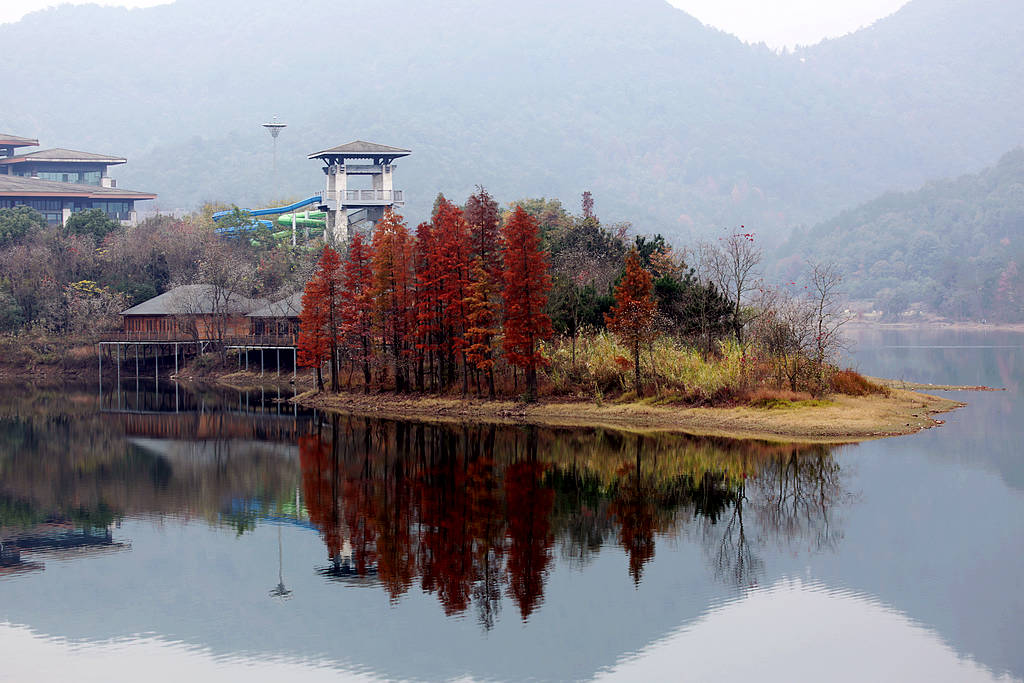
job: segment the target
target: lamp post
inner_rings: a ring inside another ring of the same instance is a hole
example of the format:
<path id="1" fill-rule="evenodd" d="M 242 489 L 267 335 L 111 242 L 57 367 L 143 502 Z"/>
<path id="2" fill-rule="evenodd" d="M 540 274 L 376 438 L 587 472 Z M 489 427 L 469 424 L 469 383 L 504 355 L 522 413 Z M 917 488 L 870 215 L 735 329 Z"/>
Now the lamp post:
<path id="1" fill-rule="evenodd" d="M 277 115 L 274 115 L 273 120 L 270 122 L 262 124 L 262 126 L 269 131 L 273 141 L 273 170 L 276 182 L 276 142 L 281 130 L 287 126 L 287 124 L 278 121 Z"/>
<path id="2" fill-rule="evenodd" d="M 276 155 L 277 139 L 282 129 L 288 125 L 279 121 L 275 113 L 271 122 L 261 124 L 270 134 L 272 138 L 273 153 L 272 170 L 272 180 L 275 192 L 279 191 L 278 184 L 278 180 L 276 166 Z M 296 245 L 294 220 L 293 225 L 292 246 Z"/>

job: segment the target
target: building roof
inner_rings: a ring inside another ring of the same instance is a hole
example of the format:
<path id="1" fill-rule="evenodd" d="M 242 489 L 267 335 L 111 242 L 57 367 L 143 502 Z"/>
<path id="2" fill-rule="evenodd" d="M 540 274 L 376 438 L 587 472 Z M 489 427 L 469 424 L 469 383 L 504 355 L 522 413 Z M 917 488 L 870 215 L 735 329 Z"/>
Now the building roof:
<path id="1" fill-rule="evenodd" d="M 309 155 L 308 159 L 331 157 L 360 158 L 396 158 L 405 156 L 411 153 L 411 150 L 388 146 L 360 140 L 327 149 Z"/>
<path id="2" fill-rule="evenodd" d="M 39 144 L 37 139 L 28 138 L 2 133 L 0 133 L 0 147 L 17 147 L 38 146 Z"/>
<path id="3" fill-rule="evenodd" d="M 122 316 L 135 315 L 198 315 L 214 313 L 218 303 L 216 293 L 215 286 L 210 284 L 195 284 L 176 287 L 166 292 L 121 312 Z M 269 303 L 266 299 L 249 299 L 232 293 L 224 312 L 238 314 L 247 314 L 252 311 L 265 306 Z"/>
<path id="4" fill-rule="evenodd" d="M 43 150 L 17 155 L 0 160 L 0 164 L 22 163 L 27 161 L 44 162 L 77 163 L 100 163 L 108 165 L 114 165 L 126 163 L 126 158 L 60 148 Z"/>
<path id="5" fill-rule="evenodd" d="M 297 318 L 301 312 L 302 304 L 301 305 L 302 292 L 300 291 L 284 299 L 271 303 L 248 314 L 248 317 L 255 318 Z"/>
<path id="6" fill-rule="evenodd" d="M 152 193 L 90 185 L 60 182 L 28 177 L 0 174 L 0 197 L 51 197 L 74 198 L 109 199 L 124 199 L 143 200 L 154 199 L 158 196 Z"/>

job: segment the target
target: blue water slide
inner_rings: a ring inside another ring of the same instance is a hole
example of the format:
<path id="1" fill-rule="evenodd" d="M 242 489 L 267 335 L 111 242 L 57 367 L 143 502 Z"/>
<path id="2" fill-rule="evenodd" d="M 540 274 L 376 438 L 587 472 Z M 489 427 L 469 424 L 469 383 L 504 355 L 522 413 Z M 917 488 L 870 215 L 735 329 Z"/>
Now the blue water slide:
<path id="1" fill-rule="evenodd" d="M 321 201 L 321 194 L 318 193 L 308 198 L 286 206 L 273 208 L 254 210 L 243 210 L 254 216 L 273 215 L 291 212 L 314 203 L 319 204 Z M 224 216 L 233 214 L 234 209 L 215 212 L 211 215 L 215 222 Z"/>

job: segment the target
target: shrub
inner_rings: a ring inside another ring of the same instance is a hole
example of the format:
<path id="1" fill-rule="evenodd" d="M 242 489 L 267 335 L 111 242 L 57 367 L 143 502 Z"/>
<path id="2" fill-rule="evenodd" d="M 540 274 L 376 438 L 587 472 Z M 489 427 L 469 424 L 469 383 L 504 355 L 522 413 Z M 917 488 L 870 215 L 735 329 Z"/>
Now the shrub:
<path id="1" fill-rule="evenodd" d="M 888 396 L 890 392 L 888 388 L 882 385 L 872 382 L 856 371 L 848 368 L 834 373 L 831 378 L 832 390 L 837 393 L 854 396 L 863 396 L 877 394 Z"/>

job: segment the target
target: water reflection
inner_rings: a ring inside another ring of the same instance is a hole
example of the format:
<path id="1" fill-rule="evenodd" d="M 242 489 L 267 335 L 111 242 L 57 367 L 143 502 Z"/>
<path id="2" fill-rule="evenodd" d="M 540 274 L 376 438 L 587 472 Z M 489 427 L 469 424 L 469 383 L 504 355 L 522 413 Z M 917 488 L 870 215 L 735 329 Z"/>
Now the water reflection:
<path id="1" fill-rule="evenodd" d="M 699 538 L 714 575 L 728 585 L 757 586 L 763 567 L 759 547 L 793 545 L 812 553 L 830 549 L 841 537 L 831 511 L 851 498 L 842 488 L 840 468 L 828 447 L 784 445 L 713 438 L 637 435 L 611 431 L 483 425 L 442 425 L 322 415 L 301 411 L 276 392 L 187 392 L 166 382 L 143 390 L 101 395 L 98 412 L 78 395 L 48 396 L 0 419 L 0 534 L 5 568 L 40 569 L 32 539 L 62 529 L 81 546 L 127 548 L 130 539 L 113 540 L 112 529 L 127 517 L 198 519 L 244 534 L 264 522 L 314 528 L 326 546 L 322 562 L 309 562 L 322 579 L 344 585 L 379 585 L 395 603 L 415 587 L 436 597 L 447 616 L 473 613 L 485 631 L 494 627 L 506 598 L 525 622 L 544 604 L 546 583 L 556 561 L 583 572 L 603 549 L 618 545 L 628 558 L 624 570 L 638 587 L 661 542 L 686 535 Z M 281 600 L 292 595 L 283 577 L 283 547 L 278 527 L 278 584 L 268 592 Z M 23 410 L 41 403 L 48 409 Z"/>
<path id="2" fill-rule="evenodd" d="M 503 595 L 511 599 L 524 622 L 543 603 L 545 584 L 557 548 L 570 565 L 583 569 L 611 540 L 627 553 L 629 576 L 639 586 L 646 566 L 655 557 L 658 538 L 670 538 L 697 527 L 718 578 L 738 586 L 753 586 L 763 565 L 755 550 L 761 544 L 802 544 L 810 553 L 828 549 L 841 537 L 832 520 L 832 508 L 851 499 L 841 486 L 839 466 L 826 446 L 795 446 L 694 437 L 632 435 L 600 430 L 562 430 L 486 425 L 432 425 L 336 416 L 318 423 L 313 432 L 298 439 L 307 511 L 326 545 L 327 565 L 317 569 L 326 578 L 351 583 L 374 580 L 396 601 L 415 584 L 438 599 L 447 615 L 462 614 L 474 605 L 478 621 L 486 629 L 493 626 Z M 744 512 L 753 518 L 756 530 L 752 536 Z"/>

